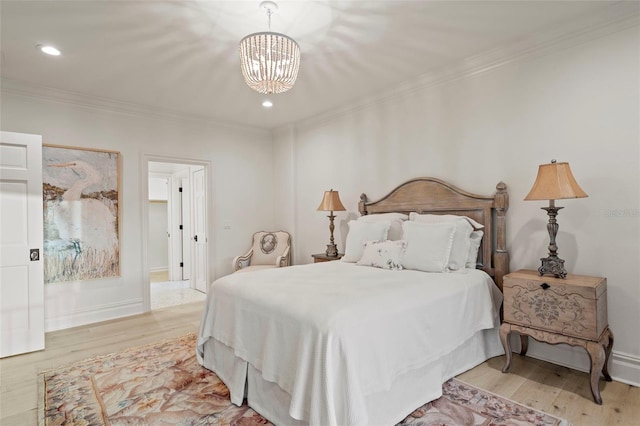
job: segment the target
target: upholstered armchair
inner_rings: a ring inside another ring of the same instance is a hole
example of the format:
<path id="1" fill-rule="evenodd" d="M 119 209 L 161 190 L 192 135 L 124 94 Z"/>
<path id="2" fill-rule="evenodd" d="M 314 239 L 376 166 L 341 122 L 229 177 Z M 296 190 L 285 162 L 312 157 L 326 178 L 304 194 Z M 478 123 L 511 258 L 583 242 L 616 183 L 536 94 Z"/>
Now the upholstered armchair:
<path id="1" fill-rule="evenodd" d="M 291 238 L 289 233 L 284 231 L 269 232 L 264 231 L 254 233 L 252 246 L 246 254 L 234 258 L 233 263 L 234 272 L 289 266 L 290 260 L 290 252 Z"/>

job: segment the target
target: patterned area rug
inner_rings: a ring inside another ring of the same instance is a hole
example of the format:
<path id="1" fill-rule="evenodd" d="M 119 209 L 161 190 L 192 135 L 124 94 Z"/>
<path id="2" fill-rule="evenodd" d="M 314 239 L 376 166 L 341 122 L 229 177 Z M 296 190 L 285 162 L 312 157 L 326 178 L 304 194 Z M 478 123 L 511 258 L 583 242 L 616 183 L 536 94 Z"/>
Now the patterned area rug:
<path id="1" fill-rule="evenodd" d="M 190 334 L 170 341 L 130 349 L 124 352 L 90 359 L 41 373 L 40 424 L 49 426 L 56 425 L 214 425 L 245 426 L 272 425 L 247 405 L 238 407 L 230 403 L 228 389 L 216 375 L 198 364 L 194 355 L 196 335 Z M 452 379 L 443 385 L 443 397 L 422 406 L 400 423 L 400 425 L 422 426 L 437 425 L 561 425 L 566 424 L 560 419 Z"/>

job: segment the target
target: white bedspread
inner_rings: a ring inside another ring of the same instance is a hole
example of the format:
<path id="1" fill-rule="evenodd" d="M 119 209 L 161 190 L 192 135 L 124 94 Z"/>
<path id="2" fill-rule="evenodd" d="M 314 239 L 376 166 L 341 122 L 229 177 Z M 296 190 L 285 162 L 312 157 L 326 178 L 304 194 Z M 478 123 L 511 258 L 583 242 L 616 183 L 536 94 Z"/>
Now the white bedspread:
<path id="1" fill-rule="evenodd" d="M 290 416 L 307 422 L 311 425 L 364 425 L 368 423 L 364 396 L 390 389 L 395 378 L 404 373 L 423 366 L 451 352 L 478 331 L 499 325 L 499 307 L 503 297 L 488 275 L 478 270 L 442 274 L 413 271 L 392 271 L 335 261 L 294 267 L 278 268 L 225 276 L 212 284 L 202 319 L 197 352 L 199 361 L 203 365 L 203 344 L 212 338 L 232 348 L 235 355 L 261 371 L 264 379 L 276 383 L 291 396 Z M 244 388 L 230 387 L 233 401 L 242 401 Z M 244 378 L 233 378 L 236 383 L 244 383 Z"/>

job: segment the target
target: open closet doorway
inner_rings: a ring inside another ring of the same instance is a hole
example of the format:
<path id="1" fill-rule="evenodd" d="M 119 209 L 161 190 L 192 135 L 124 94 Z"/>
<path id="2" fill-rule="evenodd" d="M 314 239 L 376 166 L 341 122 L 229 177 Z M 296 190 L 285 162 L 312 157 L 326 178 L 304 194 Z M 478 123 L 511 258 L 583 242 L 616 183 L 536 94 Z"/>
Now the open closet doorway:
<path id="1" fill-rule="evenodd" d="M 206 241 L 206 191 L 205 166 L 199 165 L 158 161 L 147 161 L 148 171 L 147 234 L 147 256 L 149 271 L 150 310 L 205 300 L 206 287 L 200 281 L 206 281 L 207 257 L 202 255 L 202 240 Z M 206 254 L 206 243 L 203 250 Z M 198 245 L 199 236 L 201 240 Z"/>

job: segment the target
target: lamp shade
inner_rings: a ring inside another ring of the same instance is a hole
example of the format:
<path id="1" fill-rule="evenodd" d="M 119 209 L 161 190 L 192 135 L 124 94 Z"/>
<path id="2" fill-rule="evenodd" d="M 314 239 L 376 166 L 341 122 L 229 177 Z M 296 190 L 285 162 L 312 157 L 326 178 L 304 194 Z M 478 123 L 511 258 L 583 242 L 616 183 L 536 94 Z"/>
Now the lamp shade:
<path id="1" fill-rule="evenodd" d="M 544 164 L 539 166 L 537 177 L 530 192 L 525 198 L 525 200 L 550 200 L 588 197 L 576 181 L 567 162 L 558 163 L 554 160 L 549 164 Z"/>
<path id="2" fill-rule="evenodd" d="M 332 189 L 324 192 L 324 196 L 317 210 L 320 211 L 344 211 L 346 210 L 342 203 L 339 197 L 338 191 L 333 191 Z"/>

